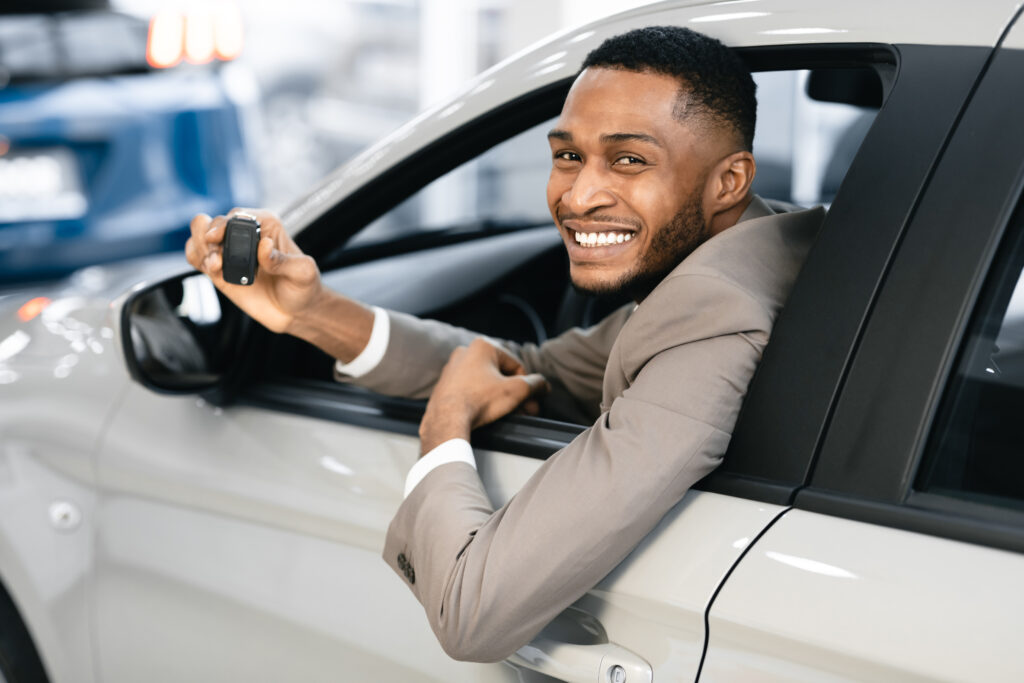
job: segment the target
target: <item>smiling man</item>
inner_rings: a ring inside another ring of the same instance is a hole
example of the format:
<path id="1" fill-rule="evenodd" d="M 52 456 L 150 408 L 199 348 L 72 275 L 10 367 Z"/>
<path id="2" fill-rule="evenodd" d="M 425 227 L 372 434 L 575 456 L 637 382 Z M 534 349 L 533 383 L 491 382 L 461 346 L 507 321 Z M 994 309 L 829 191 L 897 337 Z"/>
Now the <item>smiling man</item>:
<path id="1" fill-rule="evenodd" d="M 615 567 L 700 478 L 722 461 L 746 388 L 823 214 L 822 209 L 776 214 L 749 190 L 756 168 L 751 152 L 756 106 L 753 81 L 739 58 L 717 41 L 685 29 L 652 26 L 609 39 L 588 56 L 549 137 L 553 162 L 546 199 L 567 248 L 573 285 L 590 293 L 628 293 L 634 301 L 589 330 L 572 330 L 540 346 L 493 342 L 450 326 L 364 306 L 321 287 L 316 265 L 299 251 L 273 216 L 263 213 L 259 277 L 251 288 L 223 283 L 220 252 L 225 219 L 197 216 L 186 252 L 191 263 L 210 275 L 219 288 L 265 326 L 310 340 L 338 359 L 337 376 L 383 393 L 430 398 L 420 427 L 421 456 L 406 479 L 406 497 L 388 530 L 383 556 L 419 599 L 444 649 L 459 660 L 494 661 L 507 657 Z M 495 511 L 476 472 L 470 431 L 540 399 L 548 413 L 592 425 L 570 444 L 547 460 L 507 505 Z"/>

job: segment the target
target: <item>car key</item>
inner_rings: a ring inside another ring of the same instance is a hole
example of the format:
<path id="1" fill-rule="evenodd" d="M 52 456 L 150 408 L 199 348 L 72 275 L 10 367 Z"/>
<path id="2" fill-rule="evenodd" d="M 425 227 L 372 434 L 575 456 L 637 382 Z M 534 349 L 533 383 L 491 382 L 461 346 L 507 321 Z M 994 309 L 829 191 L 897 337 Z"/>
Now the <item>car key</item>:
<path id="1" fill-rule="evenodd" d="M 258 269 L 257 252 L 260 236 L 260 226 L 256 217 L 238 212 L 228 220 L 224 236 L 222 260 L 224 280 L 229 283 L 243 285 L 252 285 Z"/>

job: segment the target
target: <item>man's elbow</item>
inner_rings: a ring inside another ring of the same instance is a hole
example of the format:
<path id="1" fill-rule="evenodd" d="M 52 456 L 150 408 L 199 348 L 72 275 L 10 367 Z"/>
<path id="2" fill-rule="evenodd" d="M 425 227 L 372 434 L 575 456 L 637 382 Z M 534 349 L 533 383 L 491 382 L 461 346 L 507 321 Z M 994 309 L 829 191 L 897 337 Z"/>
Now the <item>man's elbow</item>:
<path id="1" fill-rule="evenodd" d="M 499 662 L 509 657 L 525 643 L 509 637 L 508 629 L 494 629 L 479 625 L 463 628 L 442 626 L 434 630 L 442 648 L 452 659 L 469 662 L 490 663 Z"/>

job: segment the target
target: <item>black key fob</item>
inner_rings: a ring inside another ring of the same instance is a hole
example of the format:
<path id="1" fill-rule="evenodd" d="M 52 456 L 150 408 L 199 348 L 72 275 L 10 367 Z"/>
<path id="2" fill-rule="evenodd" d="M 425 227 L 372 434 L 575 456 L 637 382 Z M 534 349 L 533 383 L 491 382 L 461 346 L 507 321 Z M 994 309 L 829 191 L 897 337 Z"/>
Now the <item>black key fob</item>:
<path id="1" fill-rule="evenodd" d="M 222 253 L 223 277 L 226 282 L 241 285 L 252 285 L 258 269 L 257 252 L 260 236 L 260 227 L 256 217 L 239 213 L 229 218 L 226 227 Z"/>

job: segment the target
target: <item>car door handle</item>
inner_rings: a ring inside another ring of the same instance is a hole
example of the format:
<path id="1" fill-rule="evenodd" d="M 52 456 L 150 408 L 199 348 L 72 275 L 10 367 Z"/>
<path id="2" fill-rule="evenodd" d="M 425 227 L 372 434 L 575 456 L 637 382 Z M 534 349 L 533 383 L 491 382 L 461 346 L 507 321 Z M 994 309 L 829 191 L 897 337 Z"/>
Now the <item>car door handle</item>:
<path id="1" fill-rule="evenodd" d="M 652 683 L 653 673 L 651 665 L 634 653 L 613 643 L 585 644 L 575 644 L 562 642 L 541 635 L 515 652 L 508 660 L 512 664 L 572 683 Z"/>

